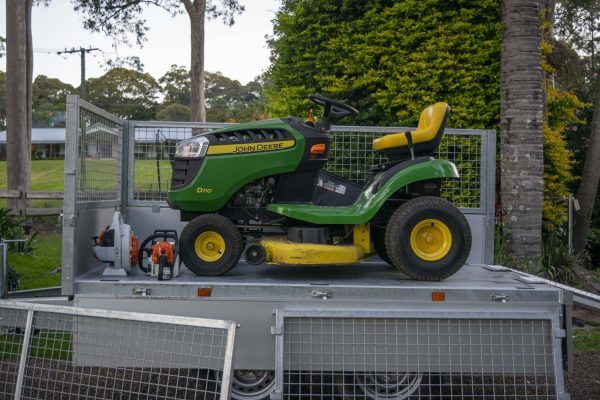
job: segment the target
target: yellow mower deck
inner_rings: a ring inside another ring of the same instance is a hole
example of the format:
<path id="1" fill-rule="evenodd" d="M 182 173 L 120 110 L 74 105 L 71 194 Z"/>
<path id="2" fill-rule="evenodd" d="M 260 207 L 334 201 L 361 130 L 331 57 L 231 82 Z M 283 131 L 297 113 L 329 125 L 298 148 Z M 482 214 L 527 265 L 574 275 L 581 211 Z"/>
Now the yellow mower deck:
<path id="1" fill-rule="evenodd" d="M 285 238 L 277 239 L 269 238 L 260 242 L 266 251 L 265 263 L 276 264 L 301 265 L 332 265 L 355 264 L 363 259 L 370 254 L 365 254 L 362 247 L 358 245 L 333 245 L 319 244 L 299 243 L 287 241 Z"/>

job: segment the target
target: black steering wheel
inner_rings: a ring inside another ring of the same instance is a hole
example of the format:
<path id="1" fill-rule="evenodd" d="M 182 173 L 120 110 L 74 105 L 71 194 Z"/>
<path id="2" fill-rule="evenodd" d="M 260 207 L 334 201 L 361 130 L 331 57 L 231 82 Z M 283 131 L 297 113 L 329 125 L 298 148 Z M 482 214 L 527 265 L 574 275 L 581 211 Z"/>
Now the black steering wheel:
<path id="1" fill-rule="evenodd" d="M 335 100 L 326 97 L 321 95 L 315 94 L 311 94 L 307 97 L 314 102 L 324 107 L 323 118 L 327 119 L 329 123 L 333 123 L 342 117 L 352 115 L 358 115 L 359 111 L 353 107 Z"/>

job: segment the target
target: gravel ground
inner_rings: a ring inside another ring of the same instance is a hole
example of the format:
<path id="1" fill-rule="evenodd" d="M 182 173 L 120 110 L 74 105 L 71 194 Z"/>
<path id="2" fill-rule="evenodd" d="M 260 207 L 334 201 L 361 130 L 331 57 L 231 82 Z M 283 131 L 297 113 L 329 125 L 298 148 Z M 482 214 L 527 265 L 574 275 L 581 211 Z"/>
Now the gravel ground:
<path id="1" fill-rule="evenodd" d="M 592 351 L 588 352 L 575 353 L 574 358 L 574 371 L 566 376 L 567 391 L 571 396 L 571 400 L 595 400 L 600 399 L 600 351 Z"/>

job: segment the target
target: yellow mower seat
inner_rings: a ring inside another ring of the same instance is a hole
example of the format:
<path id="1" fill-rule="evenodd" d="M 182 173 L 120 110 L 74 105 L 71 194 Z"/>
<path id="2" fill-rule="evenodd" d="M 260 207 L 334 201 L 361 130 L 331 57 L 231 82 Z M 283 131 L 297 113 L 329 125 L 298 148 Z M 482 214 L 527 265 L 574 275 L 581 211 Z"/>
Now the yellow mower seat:
<path id="1" fill-rule="evenodd" d="M 415 154 L 427 153 L 431 153 L 436 149 L 440 142 L 444 131 L 447 118 L 450 112 L 450 108 L 447 103 L 440 102 L 426 108 L 421 114 L 417 128 L 411 132 Z M 373 150 L 377 152 L 381 152 L 389 156 L 405 154 L 409 153 L 408 141 L 404 132 L 388 134 L 382 137 L 374 139 L 373 144 Z"/>

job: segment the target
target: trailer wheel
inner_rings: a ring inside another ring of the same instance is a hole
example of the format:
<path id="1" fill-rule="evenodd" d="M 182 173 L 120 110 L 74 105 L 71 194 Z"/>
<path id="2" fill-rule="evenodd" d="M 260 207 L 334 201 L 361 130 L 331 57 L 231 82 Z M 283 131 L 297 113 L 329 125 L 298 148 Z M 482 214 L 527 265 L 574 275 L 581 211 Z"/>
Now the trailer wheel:
<path id="1" fill-rule="evenodd" d="M 232 376 L 231 399 L 236 400 L 267 400 L 270 398 L 270 394 L 275 390 L 275 371 L 271 370 L 234 370 Z M 221 382 L 223 372 L 219 371 L 216 374 L 216 381 Z"/>
<path id="2" fill-rule="evenodd" d="M 463 214 L 452 204 L 440 198 L 427 196 L 413 199 L 405 203 L 394 212 L 388 224 L 385 241 L 388 254 L 393 265 L 402 272 L 415 280 L 439 281 L 456 273 L 464 264 L 470 252 L 471 246 L 471 232 L 467 221 Z"/>
<path id="3" fill-rule="evenodd" d="M 336 375 L 334 378 L 336 385 L 336 391 L 340 393 L 343 399 L 365 398 L 371 400 L 414 400 L 439 395 L 440 389 L 439 378 L 436 376 L 431 376 L 418 373 L 362 373 L 358 373 L 343 375 Z"/>
<path id="4" fill-rule="evenodd" d="M 198 275 L 216 276 L 224 274 L 237 264 L 243 251 L 243 242 L 241 233 L 229 219 L 217 214 L 204 214 L 195 218 L 186 225 L 182 231 L 180 239 L 180 255 L 183 262 L 191 271 Z"/>
<path id="5" fill-rule="evenodd" d="M 371 230 L 375 253 L 385 262 L 391 265 L 393 265 L 390 259 L 385 246 L 385 233 L 386 229 L 378 227 L 372 226 Z"/>

